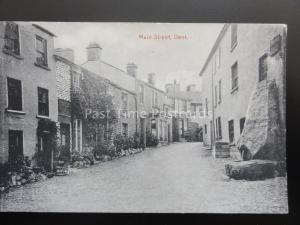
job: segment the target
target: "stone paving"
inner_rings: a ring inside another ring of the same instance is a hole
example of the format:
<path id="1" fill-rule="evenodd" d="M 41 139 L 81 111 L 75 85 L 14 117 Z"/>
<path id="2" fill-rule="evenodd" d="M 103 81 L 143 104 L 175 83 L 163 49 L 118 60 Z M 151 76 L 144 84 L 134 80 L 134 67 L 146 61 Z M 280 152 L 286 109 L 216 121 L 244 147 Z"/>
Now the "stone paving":
<path id="1" fill-rule="evenodd" d="M 224 165 L 229 159 L 214 159 L 211 155 L 211 151 L 203 149 L 202 143 L 177 143 L 171 145 L 149 150 L 133 155 L 98 164 L 89 168 L 73 171 L 69 176 L 58 177 L 12 189 L 0 196 L 0 211 L 27 211 L 50 212 L 159 212 L 226 213 L 288 213 L 287 198 L 287 183 L 286 178 L 276 178 L 259 181 L 232 180 L 225 176 Z"/>

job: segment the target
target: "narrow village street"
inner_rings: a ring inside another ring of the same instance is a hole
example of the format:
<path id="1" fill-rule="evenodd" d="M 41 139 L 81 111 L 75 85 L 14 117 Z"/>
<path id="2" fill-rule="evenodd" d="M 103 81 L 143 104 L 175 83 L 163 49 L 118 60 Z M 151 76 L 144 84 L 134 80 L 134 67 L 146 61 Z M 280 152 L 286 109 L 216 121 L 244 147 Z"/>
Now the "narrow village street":
<path id="1" fill-rule="evenodd" d="M 88 168 L 75 171 L 65 177 L 58 177 L 12 189 L 7 193 L 2 194 L 0 198 L 0 211 L 84 212 L 184 212 L 207 213 L 287 213 L 287 189 L 286 178 L 279 177 L 262 181 L 240 181 L 229 179 L 224 175 L 224 163 L 231 159 L 214 159 L 211 155 L 211 151 L 204 149 L 201 143 L 177 143 L 172 145 L 149 150 L 133 155 L 98 164 Z"/>

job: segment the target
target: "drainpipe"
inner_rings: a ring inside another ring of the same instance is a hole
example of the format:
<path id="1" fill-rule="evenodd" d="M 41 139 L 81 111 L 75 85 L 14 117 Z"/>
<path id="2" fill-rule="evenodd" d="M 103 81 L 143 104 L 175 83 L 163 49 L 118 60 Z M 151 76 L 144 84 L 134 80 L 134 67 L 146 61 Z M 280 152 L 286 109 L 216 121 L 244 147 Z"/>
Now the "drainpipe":
<path id="1" fill-rule="evenodd" d="M 174 122 L 176 122 L 176 126 L 177 130 L 176 135 L 177 137 L 177 131 L 178 133 L 178 140 L 176 141 L 179 141 L 179 132 L 178 128 L 177 124 L 178 126 L 178 121 L 176 117 L 177 117 L 176 108 L 176 93 L 175 88 L 176 80 L 174 80 L 173 90 L 174 100 L 174 106 L 175 118 Z M 175 125 L 174 123 L 173 127 Z M 174 136 L 173 139 L 174 141 Z"/>
<path id="2" fill-rule="evenodd" d="M 138 89 L 137 80 L 135 77 L 135 93 L 134 97 L 135 103 L 135 111 L 136 109 L 135 117 L 135 130 L 137 131 L 135 131 L 137 134 L 138 130 L 138 114 L 137 116 L 138 112 L 138 108 L 137 95 Z"/>
<path id="3" fill-rule="evenodd" d="M 281 98 L 283 109 L 283 114 L 281 117 L 281 121 L 283 133 L 282 138 L 282 145 L 285 146 L 286 146 L 286 68 L 287 64 L 286 61 L 287 41 L 286 26 L 284 26 L 283 29 L 283 36 L 282 40 L 283 46 L 283 69 L 282 73 L 283 73 L 282 77 L 283 89 L 282 100 Z M 284 153 L 285 155 L 287 154 L 285 153 Z M 285 158 L 285 157 L 286 156 L 282 157 Z"/>
<path id="4" fill-rule="evenodd" d="M 3 85 L 1 86 L 0 87 L 0 122 L 0 151 L 2 156 L 0 157 L 0 163 L 2 163 L 4 162 L 3 155 L 4 148 L 2 139 L 5 137 L 3 137 L 4 131 L 4 98 L 4 89 L 5 91 L 4 80 L 2 71 L 3 65 L 3 61 L 1 55 L 0 57 L 0 85 Z"/>
<path id="5" fill-rule="evenodd" d="M 137 98 L 138 88 L 138 82 L 136 77 L 135 80 L 135 93 L 134 97 L 135 103 L 135 107 L 136 111 L 135 116 L 135 128 L 137 134 L 138 132 L 138 115 L 140 115 L 140 112 L 138 110 L 138 102 Z M 143 132 L 143 146 L 146 146 L 146 133 L 143 129 L 143 131 L 140 129 L 141 132 Z M 143 126 L 145 129 L 145 122 L 146 121 L 142 120 Z M 142 134 L 140 132 L 139 137 L 140 138 Z M 144 91 L 145 93 L 145 90 Z"/>
<path id="6" fill-rule="evenodd" d="M 212 150 L 215 145 L 215 118 L 214 103 L 215 105 L 214 100 L 214 81 L 213 77 L 214 75 L 212 71 L 212 79 L 211 81 L 212 87 L 211 91 L 212 89 L 212 139 L 211 143 L 212 147 L 211 145 L 212 148 Z"/>

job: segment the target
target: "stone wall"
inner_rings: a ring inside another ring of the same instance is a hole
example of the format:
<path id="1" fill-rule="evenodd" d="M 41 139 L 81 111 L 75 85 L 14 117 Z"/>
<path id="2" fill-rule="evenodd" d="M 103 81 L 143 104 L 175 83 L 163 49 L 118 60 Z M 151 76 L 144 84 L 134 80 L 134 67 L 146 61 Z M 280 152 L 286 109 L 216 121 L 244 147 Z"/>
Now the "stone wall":
<path id="1" fill-rule="evenodd" d="M 122 88 L 115 85 L 110 85 L 111 94 L 113 95 L 113 103 L 117 112 L 118 120 L 116 124 L 114 126 L 113 135 L 120 134 L 122 134 L 122 124 L 125 123 L 128 125 L 128 135 L 129 137 L 133 136 L 136 131 L 137 121 L 136 115 L 131 114 L 131 115 L 127 117 L 120 115 L 119 114 L 119 110 L 121 109 L 122 103 L 122 93 L 126 93 L 128 97 L 128 111 L 136 111 L 136 103 L 135 96 L 133 93 L 129 92 Z"/>
<path id="2" fill-rule="evenodd" d="M 65 63 L 61 61 L 57 60 L 56 63 L 56 70 L 57 88 L 57 97 L 66 101 L 71 101 L 71 81 L 70 66 Z"/>

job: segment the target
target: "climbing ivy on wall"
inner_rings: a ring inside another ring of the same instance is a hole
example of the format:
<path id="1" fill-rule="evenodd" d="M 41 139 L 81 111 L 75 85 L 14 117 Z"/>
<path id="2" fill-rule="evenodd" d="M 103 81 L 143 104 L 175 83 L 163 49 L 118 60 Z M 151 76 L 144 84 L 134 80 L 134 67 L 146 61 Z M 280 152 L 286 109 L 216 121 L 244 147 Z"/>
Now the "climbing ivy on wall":
<path id="1" fill-rule="evenodd" d="M 117 122 L 117 115 L 113 101 L 113 95 L 108 92 L 109 84 L 103 78 L 97 77 L 85 72 L 84 78 L 81 82 L 80 88 L 72 91 L 71 109 L 74 116 L 81 119 L 85 122 L 86 129 L 85 136 L 91 136 L 97 132 L 100 127 L 104 127 L 109 126 Z"/>

